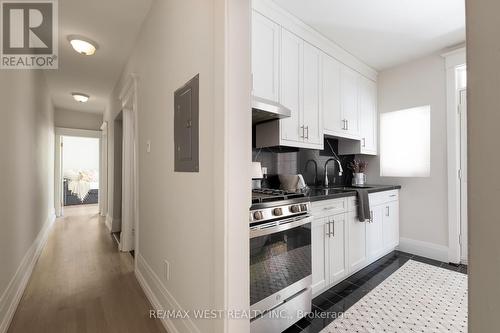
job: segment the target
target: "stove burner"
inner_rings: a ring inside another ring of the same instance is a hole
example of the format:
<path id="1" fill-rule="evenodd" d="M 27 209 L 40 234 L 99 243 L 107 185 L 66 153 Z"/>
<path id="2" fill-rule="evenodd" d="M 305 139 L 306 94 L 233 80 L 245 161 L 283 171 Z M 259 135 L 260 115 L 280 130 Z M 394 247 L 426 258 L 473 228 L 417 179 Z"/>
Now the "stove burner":
<path id="1" fill-rule="evenodd" d="M 252 192 L 252 204 L 278 201 L 305 197 L 304 193 L 288 191 L 273 189 L 253 189 Z"/>

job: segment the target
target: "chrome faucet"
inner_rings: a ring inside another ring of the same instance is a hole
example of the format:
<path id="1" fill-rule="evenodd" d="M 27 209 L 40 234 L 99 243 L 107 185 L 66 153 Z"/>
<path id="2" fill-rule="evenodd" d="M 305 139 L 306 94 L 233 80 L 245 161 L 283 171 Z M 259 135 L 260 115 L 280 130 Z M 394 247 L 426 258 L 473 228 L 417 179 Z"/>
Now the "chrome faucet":
<path id="1" fill-rule="evenodd" d="M 318 168 L 317 163 L 314 159 L 310 159 L 306 162 L 305 166 L 304 171 L 306 171 L 308 167 L 309 163 L 313 163 L 315 168 L 314 185 L 317 185 L 318 175 Z"/>
<path id="2" fill-rule="evenodd" d="M 338 175 L 341 176 L 342 176 L 343 172 L 343 169 L 340 161 L 336 156 L 335 158 L 331 158 L 326 161 L 324 166 L 325 172 L 324 186 L 328 186 L 329 185 L 328 172 L 328 163 L 331 161 L 336 161 L 339 167 Z"/>

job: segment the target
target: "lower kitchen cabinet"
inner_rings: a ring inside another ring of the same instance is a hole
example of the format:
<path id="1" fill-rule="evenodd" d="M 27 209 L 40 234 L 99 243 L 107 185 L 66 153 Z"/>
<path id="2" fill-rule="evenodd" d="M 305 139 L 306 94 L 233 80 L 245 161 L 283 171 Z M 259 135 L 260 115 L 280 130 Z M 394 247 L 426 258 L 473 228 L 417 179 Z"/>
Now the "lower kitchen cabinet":
<path id="1" fill-rule="evenodd" d="M 329 216 L 317 219 L 313 222 L 312 233 L 312 288 L 313 294 L 319 293 L 327 287 L 340 281 L 346 277 L 348 273 L 348 260 L 346 250 L 347 230 L 345 214 L 336 214 L 338 215 Z"/>
<path id="2" fill-rule="evenodd" d="M 367 258 L 366 253 L 366 244 L 367 246 L 366 232 L 367 222 L 360 222 L 356 211 L 352 211 L 347 213 L 348 229 L 349 229 L 348 234 L 349 235 L 348 240 L 349 266 L 349 271 L 356 271 L 362 268 L 366 262 Z"/>
<path id="3" fill-rule="evenodd" d="M 312 287 L 313 295 L 317 295 L 332 286 L 338 283 L 393 250 L 399 245 L 399 211 L 398 190 L 370 194 L 370 203 L 371 218 L 361 223 L 358 219 L 356 201 L 353 197 L 329 200 L 313 203 L 312 212 L 314 219 L 312 226 Z"/>
<path id="4" fill-rule="evenodd" d="M 383 224 L 383 206 L 376 206 L 370 208 L 371 216 L 370 222 L 367 219 L 366 228 L 366 252 L 368 260 L 377 257 L 381 255 L 385 249 L 384 243 Z"/>

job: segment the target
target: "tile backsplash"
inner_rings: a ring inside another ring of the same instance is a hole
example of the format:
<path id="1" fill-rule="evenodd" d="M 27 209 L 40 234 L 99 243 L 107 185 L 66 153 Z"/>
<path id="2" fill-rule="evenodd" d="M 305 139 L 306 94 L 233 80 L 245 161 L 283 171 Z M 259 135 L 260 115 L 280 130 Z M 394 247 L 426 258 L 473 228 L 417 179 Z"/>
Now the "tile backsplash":
<path id="1" fill-rule="evenodd" d="M 257 161 L 261 162 L 262 166 L 267 168 L 269 175 L 286 174 L 302 174 L 305 180 L 308 185 L 314 185 L 315 172 L 313 163 L 310 162 L 306 170 L 306 164 L 308 160 L 313 160 L 317 163 L 318 169 L 318 175 L 317 179 L 322 185 L 324 180 L 324 167 L 327 160 L 333 156 L 331 148 L 336 152 L 338 151 L 338 140 L 330 138 L 325 140 L 324 150 L 300 149 L 293 149 L 277 147 L 260 149 L 254 148 L 252 154 L 253 161 Z M 352 180 L 352 173 L 347 166 L 350 161 L 354 160 L 354 155 L 346 155 L 344 156 L 339 156 L 344 172 L 342 176 L 338 176 L 338 167 L 337 163 L 332 161 L 328 165 L 328 171 L 330 184 L 341 185 L 348 185 Z"/>

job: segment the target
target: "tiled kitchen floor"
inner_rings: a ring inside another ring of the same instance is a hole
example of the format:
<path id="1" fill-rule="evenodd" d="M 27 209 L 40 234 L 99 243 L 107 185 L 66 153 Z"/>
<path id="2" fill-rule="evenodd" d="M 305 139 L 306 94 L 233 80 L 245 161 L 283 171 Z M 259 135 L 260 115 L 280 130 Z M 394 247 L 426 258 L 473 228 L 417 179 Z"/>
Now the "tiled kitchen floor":
<path id="1" fill-rule="evenodd" d="M 410 259 L 451 270 L 467 274 L 467 266 L 461 265 L 455 266 L 442 262 L 398 251 L 394 251 L 370 265 L 313 299 L 313 307 L 311 316 L 301 320 L 283 333 L 318 333 L 338 316 L 358 301 L 403 265 Z"/>

